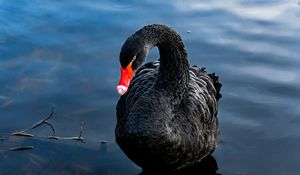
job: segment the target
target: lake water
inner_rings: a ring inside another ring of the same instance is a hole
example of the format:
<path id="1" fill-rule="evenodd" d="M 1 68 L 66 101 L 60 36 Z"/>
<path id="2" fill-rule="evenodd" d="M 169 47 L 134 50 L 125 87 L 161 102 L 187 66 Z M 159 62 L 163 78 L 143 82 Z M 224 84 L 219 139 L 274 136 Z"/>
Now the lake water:
<path id="1" fill-rule="evenodd" d="M 128 174 L 138 175 L 142 170 L 127 158 L 114 142 L 114 130 L 116 122 L 115 107 L 119 96 L 115 90 L 119 77 L 119 66 L 118 57 L 120 48 L 127 37 L 146 24 L 159 23 L 171 26 L 181 35 L 188 50 L 190 64 L 207 67 L 209 72 L 215 72 L 220 75 L 223 85 L 222 92 L 223 96 L 219 105 L 219 117 L 221 132 L 221 143 L 213 155 L 218 167 L 218 173 L 225 175 L 296 175 L 300 174 L 300 128 L 300 70 L 300 6 L 298 0 L 264 0 L 198 1 L 194 0 L 182 1 L 160 1 L 156 0 L 130 1 L 105 0 L 101 1 L 61 1 L 55 0 L 33 1 L 1 0 L 0 5 L 0 163 L 0 175 L 17 174 Z M 53 140 L 45 138 L 52 132 L 47 126 L 42 126 L 30 132 L 36 136 L 32 138 L 9 136 L 13 132 L 30 128 L 33 124 L 49 115 L 54 106 L 54 115 L 49 121 L 55 127 L 56 135 L 63 137 L 79 135 L 81 121 L 84 121 L 83 135 L 85 143 L 72 140 Z M 20 146 L 33 146 L 32 150 L 8 151 L 8 149 Z M 158 52 L 155 48 L 149 55 L 149 61 L 158 58 Z"/>

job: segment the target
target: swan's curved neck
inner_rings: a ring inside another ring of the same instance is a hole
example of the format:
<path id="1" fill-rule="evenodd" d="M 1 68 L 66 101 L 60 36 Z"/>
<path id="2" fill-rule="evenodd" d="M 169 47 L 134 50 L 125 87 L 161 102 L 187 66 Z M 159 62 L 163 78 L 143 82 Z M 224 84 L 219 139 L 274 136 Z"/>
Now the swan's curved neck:
<path id="1" fill-rule="evenodd" d="M 136 34 L 142 39 L 144 44 L 150 48 L 157 46 L 159 50 L 160 58 L 160 64 L 159 71 L 158 75 L 156 79 L 155 88 L 166 89 L 170 93 L 175 93 L 174 96 L 180 98 L 186 91 L 188 83 L 189 75 L 189 66 L 187 58 L 187 54 L 182 41 L 181 37 L 172 29 L 166 26 L 162 25 L 156 25 L 152 25 L 146 26 L 140 30 Z"/>

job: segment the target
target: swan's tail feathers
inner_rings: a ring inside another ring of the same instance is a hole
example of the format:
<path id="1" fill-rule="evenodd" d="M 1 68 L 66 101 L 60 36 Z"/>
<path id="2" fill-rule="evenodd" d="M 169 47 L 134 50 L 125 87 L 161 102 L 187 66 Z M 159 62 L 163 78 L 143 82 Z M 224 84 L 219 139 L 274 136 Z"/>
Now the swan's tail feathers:
<path id="1" fill-rule="evenodd" d="M 189 69 L 198 77 L 204 76 L 203 75 L 204 73 L 207 77 L 207 75 L 212 79 L 213 83 L 213 85 L 216 91 L 216 95 L 215 96 L 218 101 L 222 96 L 220 92 L 222 85 L 219 81 L 219 75 L 218 77 L 215 73 L 209 74 L 208 75 L 205 67 L 198 67 L 195 65 L 194 65 Z"/>
<path id="2" fill-rule="evenodd" d="M 220 92 L 222 85 L 219 81 L 219 76 L 218 76 L 214 73 L 210 74 L 207 75 L 213 80 L 213 82 L 214 86 L 216 90 L 216 99 L 219 100 L 222 96 Z"/>
<path id="3" fill-rule="evenodd" d="M 191 68 L 190 66 L 190 70 L 192 70 L 198 78 L 200 76 L 204 73 L 208 73 L 206 71 L 206 67 L 202 67 L 200 68 L 195 65 L 194 64 Z"/>

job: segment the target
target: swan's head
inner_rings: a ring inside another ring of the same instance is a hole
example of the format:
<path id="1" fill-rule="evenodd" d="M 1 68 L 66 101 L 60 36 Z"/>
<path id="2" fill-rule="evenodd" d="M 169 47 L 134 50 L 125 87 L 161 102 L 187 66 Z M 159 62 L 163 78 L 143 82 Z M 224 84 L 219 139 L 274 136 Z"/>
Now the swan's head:
<path id="1" fill-rule="evenodd" d="M 137 39 L 133 39 L 133 37 L 129 37 L 124 44 L 121 50 L 120 55 L 120 61 L 121 67 L 120 65 L 121 75 L 120 80 L 118 85 L 116 89 L 119 94 L 121 95 L 125 94 L 130 84 L 130 82 L 133 76 L 134 76 L 134 72 L 141 66 L 145 59 L 147 55 L 149 47 L 145 46 L 141 41 Z"/>

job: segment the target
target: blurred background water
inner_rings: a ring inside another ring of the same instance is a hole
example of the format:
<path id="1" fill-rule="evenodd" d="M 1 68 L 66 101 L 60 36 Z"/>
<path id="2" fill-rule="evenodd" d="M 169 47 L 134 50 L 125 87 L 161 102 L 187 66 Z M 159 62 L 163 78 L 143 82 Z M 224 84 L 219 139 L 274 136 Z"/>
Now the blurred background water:
<path id="1" fill-rule="evenodd" d="M 159 23 L 171 26 L 181 35 L 188 50 L 190 64 L 207 67 L 209 72 L 215 72 L 220 75 L 223 84 L 222 97 L 219 107 L 219 116 L 221 132 L 221 143 L 213 155 L 217 162 L 219 168 L 218 172 L 225 175 L 263 175 L 267 174 L 278 175 L 295 175 L 300 173 L 300 134 L 299 130 L 300 122 L 300 91 L 300 55 L 299 51 L 300 37 L 300 4 L 295 0 L 262 0 L 198 1 L 194 0 L 180 1 L 160 1 L 156 0 L 130 1 L 105 0 L 101 1 L 68 1 L 48 0 L 42 1 L 0 0 L 0 138 L 4 138 L 0 143 L 0 174 L 139 174 L 141 169 L 128 160 L 114 142 L 114 129 L 116 121 L 115 108 L 119 95 L 114 91 L 119 79 L 119 66 L 118 57 L 120 48 L 127 37 L 146 24 Z M 48 115 L 54 105 L 55 111 L 51 122 L 55 127 L 58 136 L 78 136 L 81 121 L 85 122 L 84 132 L 85 144 L 74 141 L 61 141 L 45 139 L 52 132 L 45 126 L 32 131 L 37 137 L 32 138 L 8 137 L 10 133 L 27 128 Z M 35 149 L 16 152 L 6 151 L 12 146 L 32 145 Z M 148 57 L 148 61 L 159 58 L 155 48 Z M 99 143 L 105 139 L 108 143 Z"/>

